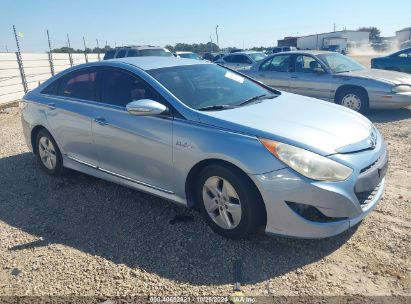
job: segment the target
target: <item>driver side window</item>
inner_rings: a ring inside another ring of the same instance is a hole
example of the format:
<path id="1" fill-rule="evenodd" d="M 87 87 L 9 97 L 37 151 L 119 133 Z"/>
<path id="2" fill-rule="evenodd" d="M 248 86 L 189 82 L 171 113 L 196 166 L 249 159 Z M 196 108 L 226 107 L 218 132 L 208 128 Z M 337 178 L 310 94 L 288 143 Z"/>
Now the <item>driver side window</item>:
<path id="1" fill-rule="evenodd" d="M 279 56 L 274 56 L 273 58 L 266 61 L 260 66 L 260 70 L 263 71 L 287 72 L 288 72 L 289 68 L 290 59 L 291 55 L 277 55 Z"/>
<path id="2" fill-rule="evenodd" d="M 157 93 L 142 80 L 124 71 L 112 69 L 103 70 L 102 85 L 102 92 L 101 101 L 105 103 L 117 106 L 124 107 L 130 102 L 135 100 L 148 99 L 159 101 L 159 97 Z"/>
<path id="3" fill-rule="evenodd" d="M 295 68 L 295 72 L 300 73 L 314 73 L 319 70 L 317 69 L 322 69 L 321 65 L 319 64 L 317 60 L 310 56 L 300 55 L 296 58 Z"/>

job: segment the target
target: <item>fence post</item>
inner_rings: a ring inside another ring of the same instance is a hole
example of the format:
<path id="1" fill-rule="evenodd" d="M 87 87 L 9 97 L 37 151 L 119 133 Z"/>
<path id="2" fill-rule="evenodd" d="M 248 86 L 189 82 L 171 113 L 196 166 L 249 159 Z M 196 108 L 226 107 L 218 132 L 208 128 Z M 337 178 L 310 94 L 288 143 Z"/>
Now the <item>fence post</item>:
<path id="1" fill-rule="evenodd" d="M 85 60 L 87 64 L 88 62 L 87 50 L 85 38 L 83 35 L 84 50 Z"/>
<path id="2" fill-rule="evenodd" d="M 48 41 L 49 51 L 48 55 L 49 63 L 52 77 L 53 75 L 54 77 L 54 67 L 52 53 L 50 38 L 49 32 L 47 29 L 47 33 Z"/>
<path id="3" fill-rule="evenodd" d="M 70 66 L 73 67 L 73 60 L 71 50 L 71 46 L 69 36 L 67 33 L 67 42 L 68 50 L 69 58 Z"/>
<path id="4" fill-rule="evenodd" d="M 25 74 L 22 61 L 21 55 L 19 51 L 15 53 L 17 58 L 20 74 L 24 91 L 26 93 L 28 92 L 28 88 Z"/>
<path id="5" fill-rule="evenodd" d="M 26 78 L 24 71 L 23 64 L 21 56 L 20 47 L 16 30 L 14 24 L 13 26 L 13 30 L 16 42 L 17 50 L 16 54 L 15 52 L 17 58 L 19 69 L 22 81 L 23 88 L 25 93 L 29 92 L 28 91 L 28 88 Z"/>

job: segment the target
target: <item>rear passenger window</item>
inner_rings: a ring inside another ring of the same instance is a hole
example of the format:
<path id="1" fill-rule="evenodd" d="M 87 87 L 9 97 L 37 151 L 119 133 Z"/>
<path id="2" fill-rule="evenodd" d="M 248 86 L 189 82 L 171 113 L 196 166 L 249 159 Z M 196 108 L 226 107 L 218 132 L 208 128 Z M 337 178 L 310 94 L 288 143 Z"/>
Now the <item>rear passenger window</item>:
<path id="1" fill-rule="evenodd" d="M 159 101 L 159 95 L 152 90 L 145 82 L 138 78 L 126 72 L 118 70 L 110 70 L 112 69 L 103 71 L 102 90 L 102 102 L 118 106 L 125 107 L 129 102 L 142 99 L 150 99 L 154 100 Z"/>
<path id="2" fill-rule="evenodd" d="M 59 86 L 58 95 L 61 96 L 81 99 L 88 100 L 95 100 L 95 89 L 96 77 L 97 71 L 88 69 L 82 72 L 74 72 L 64 77 Z"/>
<path id="3" fill-rule="evenodd" d="M 126 53 L 126 50 L 122 50 L 118 52 L 116 58 L 121 58 L 125 57 Z"/>

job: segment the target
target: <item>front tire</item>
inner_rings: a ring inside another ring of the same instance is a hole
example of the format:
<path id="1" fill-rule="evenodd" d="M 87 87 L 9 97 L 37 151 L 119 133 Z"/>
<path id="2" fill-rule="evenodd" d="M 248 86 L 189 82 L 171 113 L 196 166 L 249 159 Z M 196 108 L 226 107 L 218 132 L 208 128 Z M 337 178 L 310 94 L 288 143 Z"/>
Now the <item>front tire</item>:
<path id="1" fill-rule="evenodd" d="M 197 185 L 196 194 L 200 209 L 210 227 L 215 232 L 225 237 L 236 239 L 244 238 L 256 232 L 265 222 L 265 211 L 263 202 L 256 188 L 244 173 L 235 168 L 229 168 L 217 165 L 213 165 L 203 169 L 200 174 Z"/>
<path id="2" fill-rule="evenodd" d="M 367 112 L 369 109 L 369 99 L 367 93 L 360 89 L 352 88 L 354 89 L 348 89 L 344 90 L 339 93 L 338 94 L 336 98 L 336 103 L 353 110 L 358 112 L 363 113 Z"/>
<path id="3" fill-rule="evenodd" d="M 57 144 L 51 134 L 44 129 L 37 134 L 36 140 L 36 151 L 37 157 L 41 166 L 48 174 L 53 175 L 61 175 L 63 172 L 63 165 L 62 156 Z"/>

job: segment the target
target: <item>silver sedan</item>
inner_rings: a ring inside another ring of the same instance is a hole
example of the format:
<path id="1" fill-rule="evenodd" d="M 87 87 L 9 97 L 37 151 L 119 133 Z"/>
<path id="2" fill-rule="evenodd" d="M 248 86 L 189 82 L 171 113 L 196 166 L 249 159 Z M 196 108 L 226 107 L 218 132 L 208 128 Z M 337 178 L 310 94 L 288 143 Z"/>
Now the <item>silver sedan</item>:
<path id="1" fill-rule="evenodd" d="M 198 207 L 213 230 L 227 237 L 238 238 L 252 234 L 263 228 L 266 233 L 308 238 L 317 238 L 333 236 L 357 224 L 375 208 L 383 193 L 388 162 L 386 145 L 379 131 L 363 116 L 348 109 L 322 101 L 274 90 L 250 78 L 208 62 L 181 58 L 163 57 L 130 57 L 80 65 L 59 73 L 24 96 L 21 106 L 23 128 L 27 144 L 37 156 L 41 167 L 49 174 L 58 175 L 68 168 L 156 195 L 188 207 Z"/>
<path id="2" fill-rule="evenodd" d="M 248 70 L 240 71 L 272 87 L 298 94 L 321 99 L 337 103 L 356 111 L 364 112 L 371 108 L 398 108 L 411 106 L 411 76 L 404 73 L 380 70 L 368 69 L 348 57 L 334 52 L 314 51 L 297 51 L 280 53 L 269 57 L 262 61 L 255 64 Z"/>

